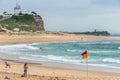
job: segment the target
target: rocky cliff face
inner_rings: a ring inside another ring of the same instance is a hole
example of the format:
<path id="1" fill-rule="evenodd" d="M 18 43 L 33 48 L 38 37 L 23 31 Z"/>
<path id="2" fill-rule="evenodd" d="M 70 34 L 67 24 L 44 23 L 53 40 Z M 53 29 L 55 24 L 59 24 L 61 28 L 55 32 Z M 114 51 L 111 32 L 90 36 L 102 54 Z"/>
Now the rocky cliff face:
<path id="1" fill-rule="evenodd" d="M 44 22 L 40 16 L 39 17 L 37 16 L 34 17 L 34 22 L 31 22 L 33 23 L 29 26 L 32 27 L 34 30 L 45 31 L 44 26 Z"/>

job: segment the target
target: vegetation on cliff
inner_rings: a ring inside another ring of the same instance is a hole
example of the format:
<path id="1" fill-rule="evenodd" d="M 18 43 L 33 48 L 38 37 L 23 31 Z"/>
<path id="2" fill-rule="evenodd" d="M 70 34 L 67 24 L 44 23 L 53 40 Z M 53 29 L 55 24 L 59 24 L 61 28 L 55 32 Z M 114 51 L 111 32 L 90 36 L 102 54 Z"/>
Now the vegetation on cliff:
<path id="1" fill-rule="evenodd" d="M 11 17 L 7 19 L 0 21 L 0 24 L 4 26 L 4 25 L 8 25 L 5 27 L 9 29 L 12 30 L 15 28 L 20 28 L 21 29 L 22 28 L 21 25 L 30 25 L 34 20 L 34 16 L 32 15 L 24 14 L 26 15 L 18 16 L 14 15 Z"/>
<path id="2" fill-rule="evenodd" d="M 0 19 L 4 18 L 2 17 L 4 16 L 0 15 Z"/>

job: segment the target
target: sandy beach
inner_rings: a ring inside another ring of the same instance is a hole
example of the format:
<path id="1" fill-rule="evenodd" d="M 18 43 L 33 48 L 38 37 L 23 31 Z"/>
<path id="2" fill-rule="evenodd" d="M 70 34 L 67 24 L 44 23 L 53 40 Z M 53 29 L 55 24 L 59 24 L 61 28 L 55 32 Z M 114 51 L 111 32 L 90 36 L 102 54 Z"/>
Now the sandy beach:
<path id="1" fill-rule="evenodd" d="M 113 39 L 117 38 L 116 39 L 118 38 L 119 40 L 119 37 L 115 37 L 105 36 L 98 36 L 88 35 L 80 34 L 82 35 L 69 34 L 65 33 L 67 34 L 63 33 L 57 34 L 48 34 L 44 33 L 40 34 L 28 34 L 24 35 L 26 34 L 22 35 L 21 33 L 21 35 L 17 33 L 18 34 L 9 35 L 11 34 L 6 34 L 2 33 L 4 34 L 0 34 L 0 44 L 4 44 L 19 43 L 24 43 L 39 42 L 51 42 L 55 41 L 53 42 L 58 41 L 77 41 L 84 40 L 82 41 L 87 40 L 99 40 L 110 39 L 114 38 Z"/>
<path id="2" fill-rule="evenodd" d="M 10 80 L 87 80 L 87 74 L 86 70 L 81 69 L 81 70 L 76 69 L 72 69 L 63 67 L 53 67 L 45 66 L 41 64 L 28 63 L 29 70 L 28 72 L 28 76 L 26 77 L 21 77 L 21 76 L 23 73 L 23 68 L 24 62 L 15 61 L 11 61 L 3 58 L 1 58 L 0 61 L 0 80 L 4 80 L 5 76 L 11 77 L 10 78 Z M 66 34 L 62 35 L 44 34 L 40 35 L 42 34 L 33 35 L 35 34 L 23 35 L 16 35 L 0 34 L 0 43 L 1 45 L 8 44 L 26 43 L 39 42 L 45 42 L 62 41 L 72 41 L 89 40 L 96 40 L 113 39 L 120 39 L 120 37 L 102 36 L 83 35 Z M 119 72 L 110 72 L 89 70 L 88 73 L 88 80 L 120 80 Z M 6 68 L 4 62 L 7 60 L 8 62 L 11 66 L 11 68 Z M 9 57 L 8 55 L 7 57 Z"/>
<path id="3" fill-rule="evenodd" d="M 4 62 L 2 60 L 0 67 L 1 67 L 0 78 L 1 80 L 5 80 L 4 79 L 5 76 L 9 76 L 11 79 L 12 80 L 87 80 L 86 77 L 87 76 L 86 71 L 82 70 L 69 69 L 63 68 L 55 68 L 42 66 L 34 64 L 29 64 L 29 70 L 28 75 L 29 73 L 28 77 L 24 78 L 25 77 L 19 77 L 22 75 L 23 71 L 23 65 L 22 63 L 18 63 L 8 62 L 11 64 L 11 68 L 5 68 Z M 89 70 L 88 75 L 89 80 L 120 80 L 120 78 L 119 73 L 103 72 L 94 71 L 90 71 Z"/>

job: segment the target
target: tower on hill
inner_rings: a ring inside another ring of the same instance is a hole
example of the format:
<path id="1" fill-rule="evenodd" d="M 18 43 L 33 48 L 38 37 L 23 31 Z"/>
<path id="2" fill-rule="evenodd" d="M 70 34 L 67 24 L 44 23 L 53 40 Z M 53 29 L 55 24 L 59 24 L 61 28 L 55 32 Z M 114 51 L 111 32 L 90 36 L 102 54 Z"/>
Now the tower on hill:
<path id="1" fill-rule="evenodd" d="M 19 14 L 21 10 L 21 8 L 19 4 L 17 2 L 16 5 L 14 8 L 14 13 L 15 15 L 19 15 Z"/>

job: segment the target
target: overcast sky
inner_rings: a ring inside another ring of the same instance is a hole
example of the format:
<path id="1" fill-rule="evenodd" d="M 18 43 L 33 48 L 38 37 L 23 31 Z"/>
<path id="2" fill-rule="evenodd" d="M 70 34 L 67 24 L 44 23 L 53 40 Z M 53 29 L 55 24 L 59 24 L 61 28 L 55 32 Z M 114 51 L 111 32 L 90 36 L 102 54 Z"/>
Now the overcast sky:
<path id="1" fill-rule="evenodd" d="M 60 31 L 77 32 L 90 31 L 94 31 L 94 29 L 100 30 L 106 30 L 110 32 L 111 33 L 120 33 L 120 0 L 0 0 L 0 13 L 1 13 L 5 11 L 12 11 L 16 4 L 17 2 L 20 6 L 21 4 L 21 9 L 24 11 L 34 11 L 41 15 L 44 21 L 45 25 L 45 29 L 51 31 Z"/>

